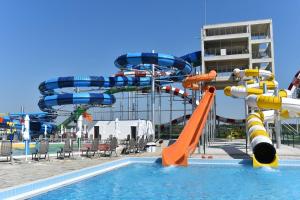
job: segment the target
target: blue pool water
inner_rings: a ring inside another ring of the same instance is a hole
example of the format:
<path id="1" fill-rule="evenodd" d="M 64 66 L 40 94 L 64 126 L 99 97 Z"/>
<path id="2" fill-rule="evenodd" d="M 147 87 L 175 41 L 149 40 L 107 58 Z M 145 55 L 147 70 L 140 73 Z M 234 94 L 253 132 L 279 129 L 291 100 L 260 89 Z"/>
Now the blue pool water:
<path id="1" fill-rule="evenodd" d="M 221 200 L 237 200 L 241 199 L 246 200 L 269 200 L 300 199 L 300 167 L 281 167 L 278 169 L 270 169 L 268 168 L 254 169 L 250 166 L 240 165 L 232 165 L 228 166 L 222 165 L 192 165 L 186 168 L 182 167 L 169 167 L 165 168 L 158 164 L 132 164 L 125 167 L 76 183 L 49 192 L 33 198 L 34 200 L 45 199 L 49 200 L 60 199 L 126 199 L 130 200 L 137 199 L 151 199 L 155 200 L 160 199 L 178 199 Z"/>

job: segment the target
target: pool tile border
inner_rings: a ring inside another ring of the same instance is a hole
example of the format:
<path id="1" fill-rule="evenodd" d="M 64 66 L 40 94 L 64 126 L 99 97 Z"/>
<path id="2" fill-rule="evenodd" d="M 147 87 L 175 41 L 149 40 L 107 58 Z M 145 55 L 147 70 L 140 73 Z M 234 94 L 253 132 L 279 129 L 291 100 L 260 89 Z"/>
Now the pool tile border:
<path id="1" fill-rule="evenodd" d="M 22 199 L 29 198 L 48 191 L 67 185 L 89 178 L 109 171 L 135 163 L 150 163 L 160 162 L 161 159 L 158 157 L 130 157 L 124 158 L 100 164 L 95 166 L 89 167 L 74 171 L 47 178 L 24 184 L 0 190 L 0 199 Z M 211 159 L 211 160 L 195 158 L 190 158 L 189 163 L 193 165 L 233 165 L 237 166 L 241 165 L 251 165 L 251 160 L 233 159 L 235 160 L 223 160 Z M 291 166 L 300 167 L 300 160 L 280 160 L 280 166 Z"/>

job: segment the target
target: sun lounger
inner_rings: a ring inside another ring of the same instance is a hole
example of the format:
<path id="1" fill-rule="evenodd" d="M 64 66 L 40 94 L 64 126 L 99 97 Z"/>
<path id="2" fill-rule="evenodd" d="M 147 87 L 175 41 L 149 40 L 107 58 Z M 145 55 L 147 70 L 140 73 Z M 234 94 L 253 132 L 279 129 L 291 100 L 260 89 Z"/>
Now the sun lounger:
<path id="1" fill-rule="evenodd" d="M 65 159 L 63 158 L 68 157 L 70 158 L 72 154 L 72 158 L 73 156 L 73 142 L 71 138 L 67 138 L 65 141 L 64 147 L 62 148 L 58 151 L 57 152 L 57 158 L 60 158 Z M 65 155 L 68 154 L 68 156 Z"/>
<path id="2" fill-rule="evenodd" d="M 49 142 L 53 142 L 54 140 L 54 135 L 50 135 L 49 140 Z"/>
<path id="3" fill-rule="evenodd" d="M 54 136 L 54 142 L 59 142 L 59 136 L 60 135 L 56 134 Z"/>
<path id="4" fill-rule="evenodd" d="M 93 140 L 92 143 L 91 147 L 88 147 L 81 150 L 81 155 L 83 156 L 85 152 L 85 154 L 86 157 L 90 157 L 89 153 L 93 153 L 92 156 L 95 156 L 96 152 L 98 152 L 99 141 L 97 138 Z"/>
<path id="5" fill-rule="evenodd" d="M 37 158 L 38 162 L 42 157 L 43 154 L 44 156 L 43 160 L 44 159 L 48 158 L 48 160 L 50 160 L 49 157 L 49 142 L 45 140 L 41 140 L 43 141 L 40 141 L 39 146 L 36 150 L 35 148 L 35 152 L 32 153 L 32 160 L 34 159 L 36 160 Z"/>
<path id="6" fill-rule="evenodd" d="M 138 142 L 137 145 L 137 151 L 140 152 L 144 151 L 146 146 L 144 139 L 144 137 L 141 137 Z"/>
<path id="7" fill-rule="evenodd" d="M 118 146 L 118 141 L 116 137 L 114 137 L 110 140 L 109 147 L 109 148 L 107 152 L 109 152 L 110 157 L 111 157 L 113 152 L 115 152 L 115 155 L 118 156 L 117 154 L 117 150 L 116 150 Z"/>
<path id="8" fill-rule="evenodd" d="M 108 140 L 106 144 L 103 144 L 99 145 L 101 149 L 99 149 L 101 153 L 102 152 L 104 153 L 101 155 L 105 156 L 109 155 L 111 157 L 113 152 L 115 152 L 115 155 L 118 156 L 117 153 L 116 148 L 117 150 L 118 145 L 118 141 L 116 137 L 113 137 L 109 140 Z"/>
<path id="9" fill-rule="evenodd" d="M 7 161 L 11 161 L 12 157 L 12 146 L 11 142 L 7 140 L 3 140 L 1 143 L 0 156 L 2 157 L 6 157 L 7 159 Z"/>
<path id="10" fill-rule="evenodd" d="M 151 135 L 147 137 L 147 142 L 154 142 L 154 138 L 153 135 Z"/>
<path id="11" fill-rule="evenodd" d="M 124 149 L 123 149 L 122 153 L 128 154 L 131 153 L 136 153 L 137 151 L 137 146 L 136 142 L 134 138 L 131 138 Z"/>

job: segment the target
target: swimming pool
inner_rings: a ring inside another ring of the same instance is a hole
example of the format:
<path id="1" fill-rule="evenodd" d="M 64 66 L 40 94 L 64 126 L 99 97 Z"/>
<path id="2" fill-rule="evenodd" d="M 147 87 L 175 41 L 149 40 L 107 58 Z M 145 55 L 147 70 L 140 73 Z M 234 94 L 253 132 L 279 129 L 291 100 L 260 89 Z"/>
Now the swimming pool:
<path id="1" fill-rule="evenodd" d="M 80 199 L 194 199 L 207 200 L 216 199 L 220 200 L 241 199 L 300 199 L 300 166 L 283 166 L 278 169 L 263 168 L 259 169 L 253 169 L 249 164 L 238 164 L 223 162 L 217 164 L 213 161 L 207 162 L 200 162 L 196 162 L 187 168 L 183 167 L 169 167 L 165 168 L 156 163 L 133 163 L 121 168 L 54 190 L 32 198 L 33 200 L 46 199 Z"/>

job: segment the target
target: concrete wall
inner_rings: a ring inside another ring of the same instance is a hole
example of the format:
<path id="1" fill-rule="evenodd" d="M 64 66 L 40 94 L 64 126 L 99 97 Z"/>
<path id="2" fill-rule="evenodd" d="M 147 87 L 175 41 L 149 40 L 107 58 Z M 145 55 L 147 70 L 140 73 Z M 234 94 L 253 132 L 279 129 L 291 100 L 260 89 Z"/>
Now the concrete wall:
<path id="1" fill-rule="evenodd" d="M 145 120 L 140 120 L 140 131 L 138 131 L 138 126 L 139 120 L 126 120 L 124 121 L 119 121 L 118 135 L 118 139 L 126 139 L 127 135 L 131 135 L 131 128 L 132 126 L 136 127 L 136 135 L 138 136 L 147 135 L 149 131 L 148 129 L 147 131 L 147 121 Z M 115 121 L 98 121 L 93 123 L 93 126 L 88 128 L 88 132 L 89 138 L 94 138 L 94 128 L 95 126 L 99 126 L 99 134 L 101 134 L 101 139 L 105 139 L 109 138 L 109 134 L 115 136 L 116 133 L 115 128 Z"/>

